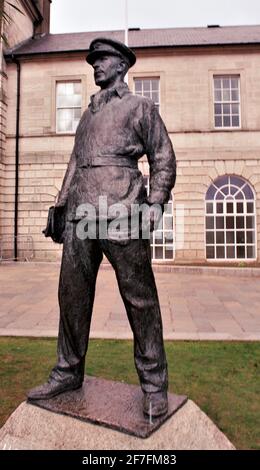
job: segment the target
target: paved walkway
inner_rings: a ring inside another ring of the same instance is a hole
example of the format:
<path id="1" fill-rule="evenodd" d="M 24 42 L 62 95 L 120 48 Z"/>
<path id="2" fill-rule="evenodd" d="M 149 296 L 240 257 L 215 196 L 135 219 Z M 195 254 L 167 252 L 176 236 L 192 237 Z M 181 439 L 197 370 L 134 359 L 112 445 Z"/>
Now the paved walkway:
<path id="1" fill-rule="evenodd" d="M 242 340 L 260 340 L 260 277 L 209 274 L 207 269 L 207 276 L 194 272 L 185 272 L 181 270 L 177 272 L 155 272 L 158 287 L 163 319 L 165 339 Z M 12 263 L 0 265 L 0 336 L 57 336 L 59 309 L 58 311 L 57 293 L 59 270 L 59 264 L 45 263 Z M 91 337 L 100 338 L 132 338 L 124 307 L 119 294 L 113 270 L 101 269 L 98 276 L 96 296 L 91 331 Z"/>

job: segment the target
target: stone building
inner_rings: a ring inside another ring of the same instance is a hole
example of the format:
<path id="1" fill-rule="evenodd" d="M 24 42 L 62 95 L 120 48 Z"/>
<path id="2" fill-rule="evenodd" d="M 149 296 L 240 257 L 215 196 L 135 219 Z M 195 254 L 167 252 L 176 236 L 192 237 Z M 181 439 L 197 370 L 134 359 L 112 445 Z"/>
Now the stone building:
<path id="1" fill-rule="evenodd" d="M 137 54 L 137 64 L 128 72 L 129 87 L 135 93 L 148 96 L 155 101 L 165 122 L 174 146 L 178 163 L 178 177 L 171 201 L 166 210 L 161 230 L 154 234 L 151 241 L 154 261 L 173 264 L 255 264 L 259 262 L 260 208 L 260 26 L 214 27 L 185 29 L 129 30 L 129 44 Z M 3 240 L 13 236 L 16 222 L 18 235 L 17 252 L 22 249 L 22 240 L 30 239 L 36 260 L 54 260 L 60 257 L 61 248 L 42 236 L 41 232 L 45 224 L 48 207 L 53 204 L 61 183 L 72 148 L 76 126 L 92 95 L 96 90 L 92 75 L 92 69 L 85 60 L 90 41 L 98 35 L 124 40 L 124 31 L 90 33 L 48 34 L 48 21 L 39 24 L 33 33 L 28 27 L 28 39 L 5 52 L 6 93 L 6 126 L 4 130 L 5 144 L 1 159 L 1 208 L 0 231 Z M 139 165 L 149 186 L 149 169 L 144 157 Z M 20 73 L 20 102 L 18 107 L 17 82 Z M 41 2 L 47 16 L 50 0 Z M 17 130 L 17 108 L 19 108 L 19 134 Z M 15 212 L 15 186 L 18 190 Z"/>

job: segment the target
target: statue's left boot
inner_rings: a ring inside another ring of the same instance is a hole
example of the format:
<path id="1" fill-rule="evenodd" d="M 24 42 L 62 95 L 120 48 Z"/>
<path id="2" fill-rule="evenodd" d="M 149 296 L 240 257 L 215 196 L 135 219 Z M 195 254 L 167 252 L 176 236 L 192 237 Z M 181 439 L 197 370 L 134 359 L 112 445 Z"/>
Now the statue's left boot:
<path id="1" fill-rule="evenodd" d="M 157 417 L 166 414 L 168 410 L 168 404 L 167 391 L 159 391 L 161 392 L 145 393 L 144 392 L 143 403 L 143 411 L 144 415 L 146 415 L 150 417 Z"/>
<path id="2" fill-rule="evenodd" d="M 47 382 L 30 390 L 27 395 L 28 401 L 40 400 L 44 400 L 52 398 L 62 393 L 80 388 L 82 385 L 82 381 L 77 379 L 58 382 L 54 380 L 50 379 Z"/>

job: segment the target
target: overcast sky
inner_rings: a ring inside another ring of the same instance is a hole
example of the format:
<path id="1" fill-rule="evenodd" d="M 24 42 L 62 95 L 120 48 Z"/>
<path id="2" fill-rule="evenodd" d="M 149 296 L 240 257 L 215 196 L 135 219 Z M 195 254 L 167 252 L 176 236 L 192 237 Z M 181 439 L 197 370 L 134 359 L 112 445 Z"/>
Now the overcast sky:
<path id="1" fill-rule="evenodd" d="M 128 0 L 128 9 L 129 27 L 152 28 L 202 26 L 210 24 L 230 25 L 253 24 L 260 24 L 260 0 Z M 54 33 L 124 29 L 125 21 L 125 0 L 52 0 L 51 11 L 51 32 Z"/>

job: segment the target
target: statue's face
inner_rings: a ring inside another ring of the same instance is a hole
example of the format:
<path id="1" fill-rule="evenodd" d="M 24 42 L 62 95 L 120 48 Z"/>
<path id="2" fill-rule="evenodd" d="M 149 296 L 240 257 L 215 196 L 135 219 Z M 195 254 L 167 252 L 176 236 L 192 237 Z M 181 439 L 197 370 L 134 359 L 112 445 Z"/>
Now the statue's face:
<path id="1" fill-rule="evenodd" d="M 95 84 L 101 88 L 105 88 L 109 87 L 113 85 L 120 74 L 122 73 L 123 69 L 122 59 L 120 57 L 111 55 L 102 55 L 96 59 L 93 63 L 94 73 Z"/>

